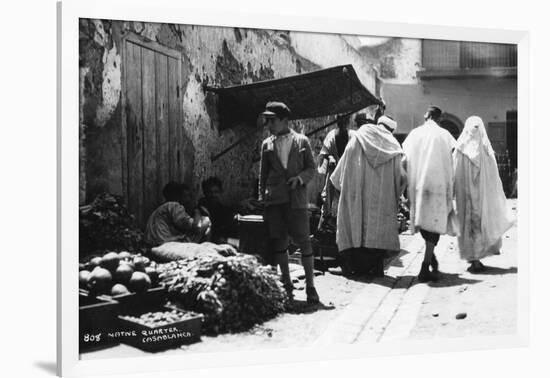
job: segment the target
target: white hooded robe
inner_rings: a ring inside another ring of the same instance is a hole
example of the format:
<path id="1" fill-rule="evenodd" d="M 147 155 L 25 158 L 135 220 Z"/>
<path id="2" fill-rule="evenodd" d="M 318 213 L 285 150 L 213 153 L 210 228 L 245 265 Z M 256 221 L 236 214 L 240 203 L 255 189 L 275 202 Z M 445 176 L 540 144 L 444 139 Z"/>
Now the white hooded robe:
<path id="1" fill-rule="evenodd" d="M 458 146 L 454 154 L 455 174 L 455 188 L 458 220 L 460 228 L 460 235 L 457 239 L 461 258 L 468 261 L 479 260 L 499 251 L 501 244 L 501 236 L 512 226 L 513 222 L 507 208 L 506 201 L 493 149 L 487 136 L 483 121 L 478 116 L 473 116 L 467 119 L 464 129 L 458 140 Z"/>
<path id="2" fill-rule="evenodd" d="M 397 219 L 398 203 L 402 188 L 401 162 L 403 153 L 396 139 L 383 126 L 371 124 L 361 126 L 353 135 L 346 148 L 331 177 L 331 181 L 340 194 L 338 206 L 336 242 L 340 251 L 360 247 L 390 250 L 399 250 L 398 226 Z"/>

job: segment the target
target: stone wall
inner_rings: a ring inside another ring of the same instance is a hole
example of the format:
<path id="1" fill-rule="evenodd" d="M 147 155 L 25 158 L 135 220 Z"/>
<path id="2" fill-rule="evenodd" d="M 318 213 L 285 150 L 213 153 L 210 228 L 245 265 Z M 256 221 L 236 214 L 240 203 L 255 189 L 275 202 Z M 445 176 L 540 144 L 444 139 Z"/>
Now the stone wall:
<path id="1" fill-rule="evenodd" d="M 183 119 L 181 124 L 186 142 L 184 160 L 188 163 L 184 176 L 187 183 L 194 189 L 196 198 L 200 197 L 200 182 L 207 177 L 215 174 L 224 180 L 225 201 L 234 203 L 250 194 L 254 181 L 257 177 L 259 146 L 266 133 L 260 133 L 214 162 L 210 157 L 251 131 L 250 127 L 243 125 L 219 132 L 215 99 L 211 93 L 204 90 L 204 85 L 219 87 L 289 76 L 339 64 L 353 64 L 361 80 L 374 94 L 375 88 L 375 73 L 358 52 L 342 38 L 334 35 L 263 30 L 100 20 L 80 19 L 80 203 L 90 201 L 97 192 L 106 191 L 116 194 L 122 193 L 121 95 L 124 85 L 121 73 L 121 49 L 123 38 L 129 33 L 133 33 L 171 49 L 181 52 L 184 62 L 185 74 L 183 78 Z M 331 116 L 320 119 L 293 122 L 295 130 L 307 132 L 333 119 Z M 313 149 L 318 152 L 322 140 L 328 129 L 311 137 Z M 321 182 L 317 178 L 311 191 L 313 198 Z"/>

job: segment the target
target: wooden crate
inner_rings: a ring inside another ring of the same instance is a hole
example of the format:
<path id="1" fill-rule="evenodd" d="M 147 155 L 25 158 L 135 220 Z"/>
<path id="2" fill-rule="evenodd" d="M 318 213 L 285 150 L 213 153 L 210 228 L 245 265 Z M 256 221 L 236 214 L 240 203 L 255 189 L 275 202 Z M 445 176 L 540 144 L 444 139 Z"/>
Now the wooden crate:
<path id="1" fill-rule="evenodd" d="M 202 328 L 203 315 L 186 311 L 176 307 L 167 305 L 156 309 L 150 312 L 169 310 L 177 310 L 189 314 L 190 317 L 181 321 L 177 321 L 166 325 L 154 326 L 145 325 L 127 318 L 123 315 L 118 316 L 120 328 L 131 334 L 122 338 L 122 342 L 148 352 L 157 352 L 200 341 Z"/>
<path id="2" fill-rule="evenodd" d="M 130 314 L 147 312 L 154 308 L 162 307 L 167 302 L 167 289 L 163 286 L 151 288 L 142 293 L 131 293 L 108 297 L 119 303 L 119 314 Z"/>
<path id="3" fill-rule="evenodd" d="M 118 320 L 119 308 L 117 302 L 109 298 L 103 296 L 95 297 L 84 291 L 79 291 L 79 346 L 80 352 L 84 352 L 116 345 L 119 342 L 108 337 L 108 333 L 116 329 L 118 325 Z"/>

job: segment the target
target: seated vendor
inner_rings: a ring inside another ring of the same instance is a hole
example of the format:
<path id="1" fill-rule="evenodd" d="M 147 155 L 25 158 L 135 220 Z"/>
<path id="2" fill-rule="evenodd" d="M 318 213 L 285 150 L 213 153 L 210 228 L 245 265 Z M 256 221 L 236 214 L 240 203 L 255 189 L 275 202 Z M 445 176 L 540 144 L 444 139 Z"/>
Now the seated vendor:
<path id="1" fill-rule="evenodd" d="M 174 241 L 200 243 L 209 239 L 211 222 L 209 218 L 202 215 L 199 209 L 195 209 L 191 214 L 186 210 L 191 208 L 190 204 L 191 192 L 187 185 L 171 182 L 164 187 L 163 192 L 166 202 L 159 206 L 149 217 L 146 228 L 145 237 L 147 244 L 152 247 L 157 246 L 170 241 Z"/>
<path id="2" fill-rule="evenodd" d="M 208 211 L 208 215 L 212 223 L 212 240 L 215 242 L 225 242 L 228 238 L 236 235 L 236 223 L 234 219 L 235 213 L 232 208 L 223 204 L 221 200 L 221 196 L 223 192 L 222 181 L 216 177 L 211 177 L 202 182 L 202 188 L 204 197 L 199 200 L 199 205 Z"/>

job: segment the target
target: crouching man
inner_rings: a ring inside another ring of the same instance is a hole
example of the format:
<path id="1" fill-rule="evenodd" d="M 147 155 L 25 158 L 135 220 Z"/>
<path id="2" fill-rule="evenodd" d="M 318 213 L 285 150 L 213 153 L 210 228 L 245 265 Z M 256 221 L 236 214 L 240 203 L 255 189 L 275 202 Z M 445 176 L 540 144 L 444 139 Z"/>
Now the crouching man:
<path id="1" fill-rule="evenodd" d="M 190 202 L 191 193 L 187 185 L 171 182 L 164 187 L 163 192 L 166 202 L 159 206 L 150 216 L 147 223 L 145 236 L 146 242 L 151 248 L 171 241 L 200 243 L 209 240 L 211 222 L 209 218 L 202 215 L 200 210 L 196 209 L 190 214 L 187 209 L 191 209 Z"/>

